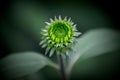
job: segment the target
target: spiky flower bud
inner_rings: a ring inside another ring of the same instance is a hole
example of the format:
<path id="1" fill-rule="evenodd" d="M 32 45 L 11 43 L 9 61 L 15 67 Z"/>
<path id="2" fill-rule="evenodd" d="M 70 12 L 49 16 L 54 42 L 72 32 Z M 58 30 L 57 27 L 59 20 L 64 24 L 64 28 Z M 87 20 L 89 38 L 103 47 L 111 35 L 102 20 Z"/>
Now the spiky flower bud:
<path id="1" fill-rule="evenodd" d="M 50 58 L 53 54 L 55 52 L 59 54 L 61 53 L 65 53 L 68 54 L 68 50 L 70 49 L 72 45 L 75 41 L 76 40 L 76 36 L 79 36 L 81 33 L 77 31 L 76 26 L 71 20 L 71 18 L 67 19 L 67 18 L 66 16 L 63 20 L 60 15 L 57 19 L 56 17 L 56 15 L 53 21 L 53 19 L 50 19 L 50 22 L 44 22 L 47 24 L 45 28 L 41 30 L 43 31 L 41 31 L 42 37 L 42 42 L 41 40 L 40 45 L 42 45 L 42 48 L 46 47 L 46 49 L 45 54 L 46 54 L 50 51 L 49 57 L 50 55 Z"/>

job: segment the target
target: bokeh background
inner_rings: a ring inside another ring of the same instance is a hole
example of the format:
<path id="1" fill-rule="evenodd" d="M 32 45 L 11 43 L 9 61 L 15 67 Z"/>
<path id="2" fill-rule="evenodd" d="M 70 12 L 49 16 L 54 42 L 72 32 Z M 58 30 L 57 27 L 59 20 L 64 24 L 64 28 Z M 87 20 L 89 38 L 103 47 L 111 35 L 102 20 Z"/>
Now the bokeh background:
<path id="1" fill-rule="evenodd" d="M 22 52 L 27 51 L 34 51 L 39 52 L 44 55 L 44 49 L 43 49 L 38 45 L 41 39 L 40 32 L 41 29 L 44 28 L 45 24 L 44 22 L 49 21 L 49 18 L 54 18 L 54 16 L 58 16 L 61 15 L 63 19 L 66 16 L 71 17 L 72 21 L 77 24 L 77 29 L 83 33 L 83 34 L 90 30 L 94 29 L 105 28 L 110 28 L 119 31 L 119 17 L 120 19 L 119 12 L 119 4 L 117 0 L 110 0 L 112 1 L 104 0 L 11 0 L 7 1 L 1 0 L 0 4 L 1 6 L 1 16 L 0 21 L 1 19 L 0 28 L 0 58 L 2 58 L 12 53 Z M 88 80 L 92 79 L 95 80 L 112 79 L 116 80 L 119 76 L 120 71 L 119 66 L 120 68 L 120 56 L 119 51 L 114 51 L 116 52 L 112 52 L 109 54 L 102 55 L 91 59 L 86 60 L 82 62 L 78 65 L 73 68 L 71 76 L 71 80 Z M 43 79 L 47 80 L 51 79 L 54 80 L 58 80 L 60 79 L 59 72 L 56 71 L 52 68 L 46 67 L 40 71 L 39 74 L 35 75 L 36 74 L 30 75 L 33 76 L 27 80 L 39 80 Z"/>

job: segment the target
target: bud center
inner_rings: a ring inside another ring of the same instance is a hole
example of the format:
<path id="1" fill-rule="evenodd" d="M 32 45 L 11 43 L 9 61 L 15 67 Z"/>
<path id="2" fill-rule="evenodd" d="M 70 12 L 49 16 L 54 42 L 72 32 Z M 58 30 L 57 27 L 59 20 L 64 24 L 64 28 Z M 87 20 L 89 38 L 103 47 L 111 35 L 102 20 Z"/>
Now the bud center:
<path id="1" fill-rule="evenodd" d="M 58 43 L 62 43 L 67 42 L 70 37 L 70 36 L 72 33 L 71 34 L 71 30 L 70 26 L 62 22 L 58 22 L 52 25 L 51 26 L 49 30 L 50 32 L 51 41 L 52 40 Z"/>
<path id="2" fill-rule="evenodd" d="M 57 38 L 64 38 L 67 34 L 69 30 L 66 24 L 60 23 L 61 22 L 57 23 L 53 26 L 52 31 L 52 32 L 55 36 Z"/>

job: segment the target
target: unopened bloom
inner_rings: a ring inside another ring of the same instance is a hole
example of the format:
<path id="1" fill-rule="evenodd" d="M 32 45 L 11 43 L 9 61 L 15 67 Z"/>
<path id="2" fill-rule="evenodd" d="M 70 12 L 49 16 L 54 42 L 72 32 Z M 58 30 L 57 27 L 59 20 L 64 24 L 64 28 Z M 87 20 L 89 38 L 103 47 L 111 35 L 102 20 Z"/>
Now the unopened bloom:
<path id="1" fill-rule="evenodd" d="M 67 18 L 66 16 L 63 20 L 60 15 L 59 18 L 56 18 L 55 16 L 54 20 L 52 19 L 50 19 L 50 22 L 44 22 L 47 24 L 44 29 L 43 28 L 41 32 L 42 36 L 42 42 L 41 40 L 40 45 L 42 45 L 42 48 L 46 47 L 45 55 L 46 54 L 49 52 L 50 52 L 49 56 L 51 57 L 55 52 L 59 54 L 61 53 L 65 53 L 68 54 L 68 51 L 71 47 L 75 41 L 77 36 L 79 36 L 81 33 L 77 31 L 76 27 L 76 23 L 75 25 L 71 20 L 71 18 L 67 19 Z"/>

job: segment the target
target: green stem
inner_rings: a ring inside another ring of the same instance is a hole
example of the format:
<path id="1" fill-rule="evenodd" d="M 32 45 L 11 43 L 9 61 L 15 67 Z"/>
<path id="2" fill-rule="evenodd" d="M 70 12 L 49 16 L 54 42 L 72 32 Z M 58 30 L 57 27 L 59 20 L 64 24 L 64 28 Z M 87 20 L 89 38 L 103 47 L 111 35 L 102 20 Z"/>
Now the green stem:
<path id="1" fill-rule="evenodd" d="M 61 54 L 58 55 L 58 56 L 60 68 L 62 77 L 62 80 L 67 80 L 67 78 L 64 66 L 63 58 Z"/>

